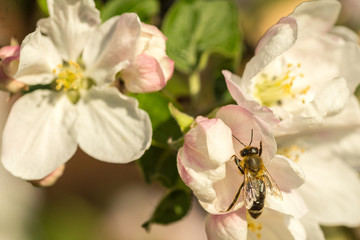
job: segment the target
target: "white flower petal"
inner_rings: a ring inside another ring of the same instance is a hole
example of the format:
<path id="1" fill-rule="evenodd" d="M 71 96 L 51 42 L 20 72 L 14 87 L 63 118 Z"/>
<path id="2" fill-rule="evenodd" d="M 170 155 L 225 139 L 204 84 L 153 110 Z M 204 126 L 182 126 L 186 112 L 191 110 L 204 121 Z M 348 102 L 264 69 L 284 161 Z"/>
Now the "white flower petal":
<path id="1" fill-rule="evenodd" d="M 297 162 L 304 172 L 306 181 L 298 190 L 306 203 L 310 209 L 309 214 L 322 225 L 338 225 L 355 226 L 360 225 L 360 215 L 353 209 L 360 209 L 360 180 L 358 174 L 355 169 L 348 166 L 345 160 L 349 158 L 358 161 L 360 156 L 358 150 L 360 146 L 359 135 L 359 129 L 332 129 L 331 131 L 324 129 L 317 132 L 311 132 L 307 134 L 298 135 L 295 139 L 290 137 L 278 140 L 280 148 L 285 148 L 290 145 L 303 149 L 301 154 L 299 154 Z"/>
<path id="2" fill-rule="evenodd" d="M 18 100 L 14 104 L 9 115 L 3 134 L 2 151 L 2 161 L 6 169 L 16 176 L 29 180 L 33 180 L 42 178 L 46 176 L 56 169 L 56 168 L 70 159 L 77 149 L 76 141 L 72 134 L 72 127 L 76 117 L 75 109 L 66 96 L 60 96 L 48 90 L 37 90 L 23 96 Z"/>
<path id="3" fill-rule="evenodd" d="M 82 0 L 78 1 L 70 0 L 49 0 L 48 5 L 50 14 L 49 18 L 39 20 L 38 25 L 43 33 L 47 35 L 51 39 L 58 50 L 62 58 L 67 61 L 69 60 L 76 61 L 78 57 L 79 57 L 93 30 L 101 21 L 99 12 L 95 7 L 93 2 L 88 0 Z"/>
<path id="4" fill-rule="evenodd" d="M 247 221 L 255 227 L 249 227 L 248 235 L 248 239 L 251 240 L 265 239 L 268 240 L 289 240 L 293 239 L 298 240 L 306 240 L 306 233 L 301 223 L 297 220 L 289 216 L 285 215 L 273 210 L 266 208 L 257 220 L 251 219 Z M 256 228 L 260 223 L 261 229 Z"/>
<path id="5" fill-rule="evenodd" d="M 20 52 L 21 56 L 18 68 L 18 73 L 14 76 L 17 80 L 30 85 L 41 84 L 47 84 L 51 82 L 54 78 L 53 71 L 57 65 L 63 63 L 55 47 L 51 41 L 46 37 L 42 35 L 38 27 L 35 31 L 27 36 L 22 43 Z"/>
<path id="6" fill-rule="evenodd" d="M 335 129 L 342 128 L 358 128 L 360 125 L 360 105 L 358 100 L 356 96 L 352 95 L 351 95 L 349 100 L 346 104 L 345 106 L 340 113 L 330 117 L 326 118 L 322 124 L 323 129 L 324 128 L 331 128 Z M 353 142 L 354 141 L 348 141 L 348 144 Z M 357 143 L 357 141 L 356 141 L 353 143 Z"/>
<path id="7" fill-rule="evenodd" d="M 302 197 L 298 192 L 294 190 L 292 190 L 285 192 L 286 191 L 281 191 L 283 199 L 281 200 L 276 198 L 269 194 L 267 195 L 266 200 L 266 207 L 273 209 L 284 214 L 290 215 L 295 218 L 299 218 L 303 216 L 307 213 L 308 209 Z"/>
<path id="8" fill-rule="evenodd" d="M 206 232 L 208 240 L 243 240 L 247 239 L 247 224 L 245 208 L 241 208 L 241 209 L 235 212 L 221 215 L 208 215 L 206 222 Z"/>
<path id="9" fill-rule="evenodd" d="M 245 68 L 243 76 L 242 87 L 250 87 L 250 80 L 259 73 L 263 69 L 273 60 L 278 56 L 287 50 L 292 47 L 296 40 L 297 36 L 297 26 L 296 22 L 293 18 L 287 17 L 286 18 L 282 18 L 279 22 L 268 30 L 259 42 L 256 50 L 256 54 L 247 64 Z"/>
<path id="10" fill-rule="evenodd" d="M 341 5 L 338 1 L 332 0 L 324 0 L 320 1 L 316 1 L 304 2 L 299 5 L 290 16 L 295 18 L 298 23 L 299 29 L 299 33 L 306 32 L 325 32 L 329 30 L 333 26 L 337 19 L 340 12 Z"/>
<path id="11" fill-rule="evenodd" d="M 99 84 L 110 83 L 115 80 L 115 74 L 126 66 L 134 59 L 136 42 L 140 35 L 141 30 L 140 25 L 140 21 L 136 14 L 132 13 L 127 13 L 112 18 L 108 20 L 96 29 L 91 36 L 88 43 L 85 47 L 83 54 L 83 59 L 87 69 L 87 74 L 95 80 Z"/>
<path id="12" fill-rule="evenodd" d="M 268 172 L 269 172 L 276 183 L 281 190 L 286 191 L 300 187 L 304 182 L 305 180 L 305 176 L 303 172 L 296 163 L 281 155 L 276 155 L 270 162 L 270 163 L 267 167 Z"/>
<path id="13" fill-rule="evenodd" d="M 308 214 L 303 217 L 300 220 L 302 224 L 305 229 L 307 235 L 307 239 L 310 240 L 325 240 L 325 237 L 323 232 L 318 222 Z"/>
<path id="14" fill-rule="evenodd" d="M 150 120 L 148 114 L 144 111 L 138 108 L 138 104 L 136 100 L 123 95 L 115 88 L 109 87 L 100 89 L 92 88 L 84 94 L 77 104 L 77 108 L 79 115 L 76 124 L 77 139 L 80 147 L 84 152 L 97 159 L 108 162 L 121 163 L 126 163 L 137 159 L 142 156 L 146 149 L 148 149 L 151 143 L 152 131 Z"/>
<path id="15" fill-rule="evenodd" d="M 55 6 L 56 1 L 59 1 L 57 0 L 47 0 L 47 4 L 49 15 L 52 16 L 54 15 L 54 8 L 58 6 Z M 95 8 L 95 2 L 92 0 L 79 0 L 81 1 L 85 4 L 94 8 Z M 72 2 L 78 1 L 76 0 L 67 0 L 69 4 Z"/>
<path id="16" fill-rule="evenodd" d="M 345 106 L 349 102 L 350 93 L 346 83 L 346 80 L 342 78 L 335 78 L 326 83 L 322 88 L 322 90 L 318 91 L 313 101 L 309 103 L 307 107 L 301 114 L 301 116 L 306 117 L 325 117 L 334 115 L 340 112 Z"/>
<path id="17" fill-rule="evenodd" d="M 360 209 L 360 180 L 357 172 L 353 169 L 347 166 L 345 162 L 338 158 L 336 154 L 329 147 L 339 148 L 338 144 L 330 144 L 327 146 L 320 146 L 309 151 L 306 151 L 304 155 L 300 157 L 299 163 L 306 175 L 306 181 L 304 185 L 300 187 L 299 191 L 309 207 L 311 215 L 321 224 L 326 225 L 344 225 L 352 227 L 360 225 L 360 217 L 358 213 L 355 209 Z M 346 154 L 341 152 L 341 147 L 339 154 Z M 358 151 L 357 147 L 354 151 Z"/>

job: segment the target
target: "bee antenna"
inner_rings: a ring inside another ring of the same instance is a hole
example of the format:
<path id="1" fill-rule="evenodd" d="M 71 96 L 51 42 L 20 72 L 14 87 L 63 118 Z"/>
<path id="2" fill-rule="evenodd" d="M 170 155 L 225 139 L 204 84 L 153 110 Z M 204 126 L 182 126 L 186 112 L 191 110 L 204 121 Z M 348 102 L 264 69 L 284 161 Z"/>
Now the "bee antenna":
<path id="1" fill-rule="evenodd" d="M 253 129 L 251 129 L 251 139 L 249 145 L 250 146 L 251 146 L 253 139 Z"/>
<path id="2" fill-rule="evenodd" d="M 235 139 L 245 147 L 247 146 L 241 142 L 238 138 L 233 135 L 232 135 Z"/>

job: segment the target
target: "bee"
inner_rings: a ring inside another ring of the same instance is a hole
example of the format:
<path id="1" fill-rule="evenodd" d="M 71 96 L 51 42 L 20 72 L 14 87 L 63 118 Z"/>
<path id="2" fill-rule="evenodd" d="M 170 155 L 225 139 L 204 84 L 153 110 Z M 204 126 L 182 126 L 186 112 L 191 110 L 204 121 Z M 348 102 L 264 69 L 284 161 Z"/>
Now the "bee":
<path id="1" fill-rule="evenodd" d="M 260 148 L 251 146 L 253 139 L 253 130 L 251 130 L 251 138 L 250 142 L 247 146 L 244 144 L 237 138 L 233 134 L 233 137 L 245 147 L 240 151 L 241 160 L 235 155 L 231 156 L 237 166 L 240 173 L 244 175 L 244 180 L 240 186 L 232 202 L 229 206 L 224 212 L 228 212 L 233 208 L 239 197 L 242 189 L 244 188 L 244 192 L 245 206 L 247 210 L 251 217 L 255 219 L 259 217 L 263 210 L 265 202 L 266 195 L 268 192 L 277 198 L 282 200 L 282 195 L 278 187 L 275 182 L 270 175 L 267 170 L 263 163 L 261 156 L 262 152 L 262 141 L 260 141 Z"/>

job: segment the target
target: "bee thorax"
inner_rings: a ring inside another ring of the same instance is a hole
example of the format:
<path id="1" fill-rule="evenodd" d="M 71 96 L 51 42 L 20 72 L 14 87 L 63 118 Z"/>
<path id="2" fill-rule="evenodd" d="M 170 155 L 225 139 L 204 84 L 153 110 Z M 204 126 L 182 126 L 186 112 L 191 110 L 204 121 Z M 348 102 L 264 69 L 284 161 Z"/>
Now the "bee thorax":
<path id="1" fill-rule="evenodd" d="M 257 172 L 260 171 L 261 167 L 261 158 L 259 156 L 255 155 L 251 156 L 246 157 L 246 167 L 253 172 Z"/>

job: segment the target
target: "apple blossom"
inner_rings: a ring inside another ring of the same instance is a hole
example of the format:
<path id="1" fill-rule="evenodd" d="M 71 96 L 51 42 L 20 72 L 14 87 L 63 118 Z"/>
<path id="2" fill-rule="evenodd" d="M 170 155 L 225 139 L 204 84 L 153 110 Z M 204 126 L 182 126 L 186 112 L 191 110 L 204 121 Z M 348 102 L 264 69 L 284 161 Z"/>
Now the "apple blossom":
<path id="1" fill-rule="evenodd" d="M 340 10 L 340 2 L 333 0 L 322 0 L 305 2 L 299 5 L 292 14 L 282 19 L 268 31 L 260 40 L 256 49 L 256 55 L 247 63 L 241 80 L 236 83 L 254 100 L 265 106 L 269 106 L 282 121 L 279 125 L 285 133 L 300 131 L 305 128 L 321 123 L 324 119 L 340 112 L 348 102 L 351 95 L 359 83 L 360 66 L 352 63 L 360 61 L 360 52 L 357 35 L 346 27 L 333 27 Z"/>
<path id="2" fill-rule="evenodd" d="M 269 230 L 272 224 L 270 219 L 275 217 L 279 219 L 275 224 L 286 232 L 295 239 L 302 239 L 298 235 L 306 235 L 304 228 L 298 219 L 306 213 L 307 208 L 300 196 L 295 190 L 304 182 L 302 171 L 292 162 L 282 155 L 275 155 L 277 147 L 270 126 L 267 122 L 275 121 L 269 111 L 258 115 L 241 106 L 233 105 L 228 105 L 219 109 L 214 120 L 203 117 L 196 117 L 196 126 L 189 131 L 184 138 L 184 146 L 178 151 L 178 167 L 179 173 L 185 184 L 190 187 L 204 209 L 211 214 L 208 218 L 207 225 L 207 234 L 209 239 L 246 239 L 248 226 L 252 224 L 259 226 L 269 223 Z M 283 199 L 279 200 L 269 193 L 266 196 L 264 213 L 256 221 L 246 214 L 243 192 L 239 198 L 229 213 L 224 213 L 233 200 L 235 195 L 244 179 L 238 168 L 232 159 L 234 154 L 241 158 L 238 153 L 245 147 L 233 138 L 237 138 L 242 142 L 248 144 L 251 138 L 251 132 L 253 132 L 252 146 L 258 146 L 262 140 L 262 153 L 261 157 L 268 171 L 281 191 Z M 250 231 L 261 234 L 260 228 L 253 228 L 249 227 Z"/>
<path id="3" fill-rule="evenodd" d="M 148 114 L 139 108 L 136 100 L 121 93 L 114 86 L 115 76 L 130 68 L 140 73 L 125 81 L 135 89 L 146 91 L 158 90 L 164 86 L 172 73 L 172 61 L 166 57 L 164 39 L 155 28 L 142 24 L 136 14 L 128 13 L 114 17 L 101 24 L 98 11 L 93 0 L 80 0 L 76 1 L 62 0 L 47 0 L 50 18 L 39 19 L 37 29 L 26 37 L 21 45 L 19 68 L 15 76 L 18 81 L 31 86 L 35 85 L 41 89 L 31 91 L 16 101 L 12 108 L 3 133 L 3 150 L 1 158 L 6 169 L 16 176 L 29 180 L 38 180 L 48 175 L 71 158 L 78 146 L 90 156 L 103 161 L 117 163 L 126 163 L 139 158 L 150 145 L 152 134 L 151 124 Z M 147 65 L 139 65 L 138 58 L 147 60 Z"/>
<path id="4" fill-rule="evenodd" d="M 354 208 L 360 208 L 360 200 L 358 197 L 360 189 L 360 182 L 357 171 L 352 167 L 359 167 L 359 154 L 360 114 L 360 107 L 357 99 L 353 95 L 346 106 L 339 114 L 327 118 L 316 128 L 309 129 L 296 134 L 281 135 L 276 137 L 278 145 L 278 153 L 286 156 L 302 168 L 306 177 L 305 183 L 299 188 L 299 192 L 309 207 L 309 212 L 306 217 L 300 221 L 309 223 L 308 219 L 322 225 L 344 225 L 352 227 L 360 225 L 360 217 L 354 212 Z M 234 82 L 239 78 L 227 71 L 223 71 L 229 90 L 234 99 L 240 100 L 239 96 L 246 96 Z M 258 103 L 254 102 L 253 108 L 262 108 Z"/>

